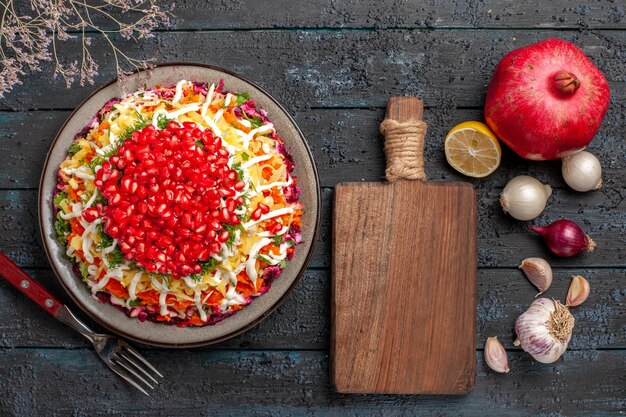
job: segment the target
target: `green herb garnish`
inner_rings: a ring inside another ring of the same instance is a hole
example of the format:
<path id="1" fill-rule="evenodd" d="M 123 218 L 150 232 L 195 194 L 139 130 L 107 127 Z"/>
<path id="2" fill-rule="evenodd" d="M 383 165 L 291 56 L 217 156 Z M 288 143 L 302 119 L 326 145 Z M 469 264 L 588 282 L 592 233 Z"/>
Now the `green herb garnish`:
<path id="1" fill-rule="evenodd" d="M 255 257 L 263 262 L 267 264 L 271 264 L 271 263 L 270 259 L 262 255 L 257 254 Z"/>
<path id="2" fill-rule="evenodd" d="M 124 255 L 119 248 L 115 248 L 107 257 L 109 262 L 109 268 L 116 268 L 124 262 L 125 258 L 124 259 Z"/>
<path id="3" fill-rule="evenodd" d="M 277 235 L 272 238 L 273 242 L 274 245 L 279 247 L 281 245 L 282 241 L 282 236 L 278 235 Z"/>
<path id="4" fill-rule="evenodd" d="M 207 273 L 208 272 L 212 272 L 216 268 L 219 263 L 216 259 L 211 257 L 208 261 L 202 262 L 200 262 L 201 267 L 202 265 L 202 270 L 201 274 L 203 275 Z"/>
<path id="5" fill-rule="evenodd" d="M 261 118 L 258 116 L 249 117 L 242 109 L 242 113 L 244 117 L 249 123 L 250 121 L 251 127 L 252 129 L 257 128 L 263 125 L 264 124 Z"/>
<path id="6" fill-rule="evenodd" d="M 54 205 L 58 207 L 61 202 L 62 201 L 68 198 L 68 194 L 64 192 L 60 192 L 55 198 L 54 201 Z"/>
<path id="7" fill-rule="evenodd" d="M 157 117 L 157 127 L 162 130 L 166 129 L 168 124 L 170 121 L 174 121 L 174 119 L 170 119 L 166 117 L 163 113 L 159 113 Z"/>
<path id="8" fill-rule="evenodd" d="M 104 159 L 102 157 L 98 156 L 95 156 L 88 165 L 92 172 L 95 174 L 95 172 L 96 168 L 104 163 Z"/>
<path id="9" fill-rule="evenodd" d="M 117 144 L 118 147 L 122 145 L 125 141 L 131 137 L 133 132 L 140 130 L 146 127 L 149 123 L 149 119 L 145 118 L 139 113 L 137 112 L 139 119 L 133 126 L 129 126 L 119 137 Z"/>
<path id="10" fill-rule="evenodd" d="M 87 265 L 81 262 L 79 262 L 79 269 L 84 280 L 87 280 L 89 274 Z"/>
<path id="11" fill-rule="evenodd" d="M 68 151 L 68 154 L 71 158 L 83 148 L 76 142 L 74 142 L 70 147 Z"/>
<path id="12" fill-rule="evenodd" d="M 204 143 L 200 140 L 196 140 L 195 142 L 196 146 L 201 147 L 199 148 L 203 149 L 205 148 Z"/>
<path id="13" fill-rule="evenodd" d="M 57 214 L 57 218 L 54 223 L 54 229 L 57 236 L 57 239 L 61 244 L 66 245 L 67 243 L 67 236 L 71 231 L 71 227 L 69 222 L 61 217 L 60 212 Z"/>
<path id="14" fill-rule="evenodd" d="M 249 155 L 245 152 L 244 151 L 241 155 L 242 160 L 244 161 L 248 161 L 249 159 Z"/>
<path id="15" fill-rule="evenodd" d="M 280 261 L 277 265 L 279 268 L 284 269 L 286 266 L 286 262 L 287 261 L 284 260 Z"/>
<path id="16" fill-rule="evenodd" d="M 100 231 L 99 234 L 101 240 L 97 246 L 98 247 L 96 248 L 101 250 L 105 248 L 110 247 L 113 243 L 113 239 L 108 235 L 102 231 Z"/>
<path id="17" fill-rule="evenodd" d="M 246 102 L 248 99 L 249 101 L 249 95 L 247 92 L 243 92 L 236 95 L 236 106 L 240 106 Z"/>
<path id="18" fill-rule="evenodd" d="M 242 169 L 241 168 L 241 162 L 237 162 L 232 165 L 232 169 L 236 171 L 238 176 L 238 179 L 241 180 L 244 178 L 244 174 Z"/>

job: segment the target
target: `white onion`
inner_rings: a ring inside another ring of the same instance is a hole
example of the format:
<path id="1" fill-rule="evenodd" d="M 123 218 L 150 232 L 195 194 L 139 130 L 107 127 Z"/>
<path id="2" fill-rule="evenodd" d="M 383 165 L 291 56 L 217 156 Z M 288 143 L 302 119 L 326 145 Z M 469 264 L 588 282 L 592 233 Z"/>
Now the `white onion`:
<path id="1" fill-rule="evenodd" d="M 562 159 L 562 172 L 565 182 L 573 189 L 580 192 L 584 192 L 598 189 L 602 187 L 601 168 L 599 160 L 592 154 L 586 151 L 581 151 L 571 155 L 567 156 Z"/>
<path id="2" fill-rule="evenodd" d="M 515 177 L 508 182 L 501 195 L 500 201 L 504 211 L 516 219 L 526 221 L 534 219 L 542 213 L 551 194 L 552 190 L 549 185 L 545 185 L 533 177 L 523 175 Z"/>

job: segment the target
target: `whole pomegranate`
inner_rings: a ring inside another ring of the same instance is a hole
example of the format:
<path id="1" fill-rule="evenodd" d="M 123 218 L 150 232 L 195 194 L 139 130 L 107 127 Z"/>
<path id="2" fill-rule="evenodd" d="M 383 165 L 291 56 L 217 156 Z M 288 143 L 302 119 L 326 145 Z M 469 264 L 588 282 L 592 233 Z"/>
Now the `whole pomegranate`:
<path id="1" fill-rule="evenodd" d="M 487 123 L 499 138 L 524 159 L 545 160 L 560 158 L 584 149 L 595 135 L 608 108 L 610 95 L 608 83 L 603 75 L 576 45 L 560 39 L 552 38 L 514 50 L 504 57 L 498 65 L 489 84 L 484 113 Z"/>

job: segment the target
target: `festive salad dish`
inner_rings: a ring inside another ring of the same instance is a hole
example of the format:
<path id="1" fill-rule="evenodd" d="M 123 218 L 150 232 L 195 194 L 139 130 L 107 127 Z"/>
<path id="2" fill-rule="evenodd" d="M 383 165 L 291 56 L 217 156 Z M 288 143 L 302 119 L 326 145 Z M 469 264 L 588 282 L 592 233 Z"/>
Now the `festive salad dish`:
<path id="1" fill-rule="evenodd" d="M 301 218 L 303 211 L 291 156 L 267 115 L 246 93 L 225 90 L 223 83 L 211 84 L 182 80 L 175 85 L 147 88 L 109 101 L 76 137 L 58 171 L 58 181 L 54 201 L 56 234 L 76 272 L 100 301 L 110 303 L 131 317 L 183 326 L 202 326 L 216 323 L 233 314 L 267 291 L 293 256 L 297 244 L 301 242 Z"/>

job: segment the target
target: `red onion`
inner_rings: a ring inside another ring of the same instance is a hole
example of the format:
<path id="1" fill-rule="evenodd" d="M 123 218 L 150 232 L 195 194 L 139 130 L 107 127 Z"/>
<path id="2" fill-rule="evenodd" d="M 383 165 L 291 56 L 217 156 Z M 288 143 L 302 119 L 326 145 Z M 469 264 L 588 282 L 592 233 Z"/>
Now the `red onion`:
<path id="1" fill-rule="evenodd" d="M 559 256 L 566 257 L 574 256 L 586 251 L 590 252 L 595 249 L 596 243 L 588 236 L 587 236 L 577 224 L 569 220 L 559 220 L 547 226 L 529 226 L 531 230 L 536 232 L 543 236 L 548 246 L 553 253 Z"/>

